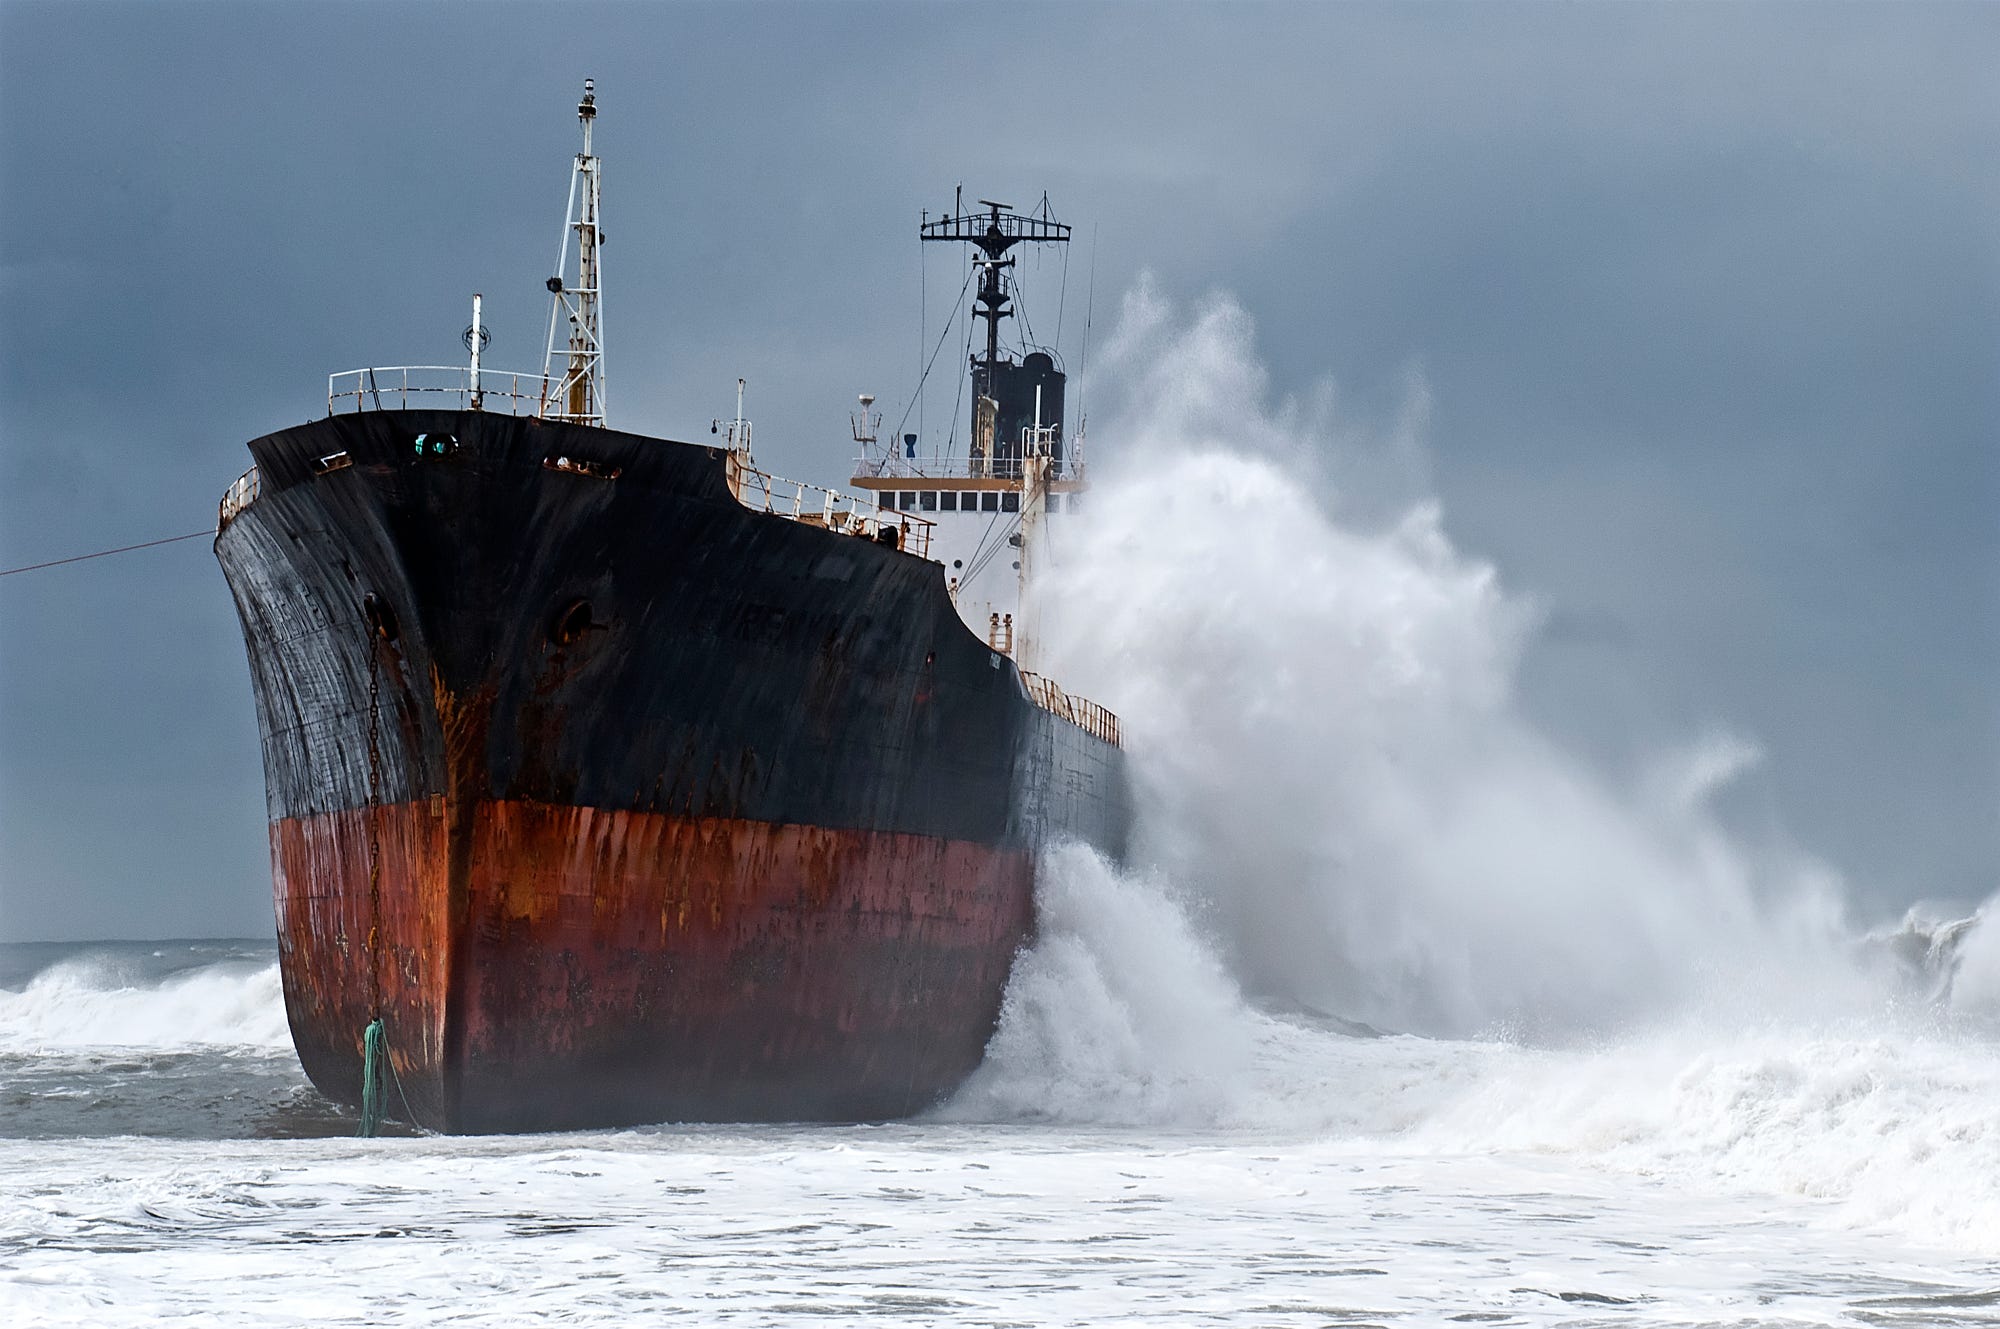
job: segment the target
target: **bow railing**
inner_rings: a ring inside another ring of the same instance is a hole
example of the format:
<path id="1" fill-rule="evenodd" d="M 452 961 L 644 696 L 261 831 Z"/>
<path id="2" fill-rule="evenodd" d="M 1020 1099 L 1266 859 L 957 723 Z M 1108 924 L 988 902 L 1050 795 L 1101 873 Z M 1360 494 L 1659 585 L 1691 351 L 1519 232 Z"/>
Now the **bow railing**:
<path id="1" fill-rule="evenodd" d="M 253 466 L 235 481 L 225 492 L 220 501 L 218 517 L 218 532 L 260 496 L 260 474 L 258 468 Z"/>
<path id="2" fill-rule="evenodd" d="M 543 416 L 551 404 L 549 380 L 544 375 L 481 370 L 476 380 L 468 366 L 400 366 L 368 368 L 329 374 L 328 415 L 372 410 L 441 409 L 483 409 L 520 416 Z"/>

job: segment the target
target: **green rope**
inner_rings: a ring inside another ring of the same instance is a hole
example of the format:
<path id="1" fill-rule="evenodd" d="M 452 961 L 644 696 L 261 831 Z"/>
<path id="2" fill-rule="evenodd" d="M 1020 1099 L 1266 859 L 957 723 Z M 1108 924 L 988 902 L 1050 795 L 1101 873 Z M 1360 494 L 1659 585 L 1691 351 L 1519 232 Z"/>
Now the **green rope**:
<path id="1" fill-rule="evenodd" d="M 385 1118 L 383 1096 L 383 1072 L 389 1065 L 383 1021 L 378 1016 L 366 1026 L 363 1037 L 364 1053 L 361 1117 L 359 1135 L 364 1138 L 376 1137 Z"/>

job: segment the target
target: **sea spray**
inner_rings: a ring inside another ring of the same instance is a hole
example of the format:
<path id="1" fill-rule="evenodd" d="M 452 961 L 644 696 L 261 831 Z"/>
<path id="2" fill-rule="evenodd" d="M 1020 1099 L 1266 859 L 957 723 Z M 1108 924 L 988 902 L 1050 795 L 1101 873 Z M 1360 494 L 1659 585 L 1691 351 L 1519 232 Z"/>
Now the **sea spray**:
<path id="1" fill-rule="evenodd" d="M 1058 845 L 1044 856 L 1038 880 L 1038 942 L 1018 959 L 1008 987 L 1002 1025 L 961 1108 L 1004 1118 L 1137 1122 L 1227 1119 L 1237 1086 L 1251 1069 L 1247 1035 L 1254 1017 L 1231 980 L 1157 881 L 1121 873 L 1087 846 Z"/>
<path id="2" fill-rule="evenodd" d="M 103 1048 L 179 1049 L 193 1047 L 234 1047 L 263 1050 L 289 1050 L 290 1042 L 277 967 L 269 962 L 222 961 L 163 975 L 145 972 L 126 957 L 105 954 L 65 959 L 34 974 L 19 990 L 0 989 L 0 1054 Z"/>
<path id="3" fill-rule="evenodd" d="M 1109 356 L 1123 416 L 1098 428 L 1100 481 L 1041 591 L 1059 675 L 1119 710 L 1142 801 L 1135 863 L 1123 871 L 1074 846 L 1044 860 L 1039 942 L 1020 959 L 986 1063 L 946 1116 L 1278 1130 L 1441 1153 L 1542 1154 L 1707 1187 L 1827 1200 L 1841 1218 L 1971 1250 L 2000 1250 L 2000 1134 L 1989 1123 L 2000 1072 L 1987 1014 L 2000 1015 L 2000 928 L 1940 923 L 1900 948 L 1851 927 L 1834 873 L 1792 848 L 1744 842 L 1713 813 L 1715 795 L 1762 759 L 1756 744 L 1728 731 L 1701 732 L 1626 781 L 1611 778 L 1538 729 L 1515 702 L 1514 678 L 1538 623 L 1535 607 L 1451 543 L 1439 505 L 1417 494 L 1400 506 L 1312 494 L 1315 475 L 1385 473 L 1337 455 L 1369 444 L 1328 425 L 1325 403 L 1269 405 L 1242 311 L 1218 301 L 1184 320 L 1143 290 Z M 1410 455 L 1402 429 L 1376 453 Z"/>
<path id="4" fill-rule="evenodd" d="M 1437 503 L 1418 494 L 1400 509 L 1338 489 L 1323 503 L 1306 486 L 1316 474 L 1381 474 L 1350 455 L 1411 456 L 1413 409 L 1374 444 L 1327 414 L 1331 395 L 1272 406 L 1245 314 L 1221 300 L 1180 321 L 1157 295 L 1141 289 L 1106 360 L 1117 409 L 1097 430 L 1100 483 L 1042 587 L 1047 633 L 1060 675 L 1119 710 L 1142 799 L 1139 858 L 1169 881 L 1246 991 L 1390 1028 L 1459 1035 L 1500 1027 L 1544 1036 L 1603 1029 L 1683 1001 L 1789 940 L 1771 922 L 1831 915 L 1796 902 L 1827 894 L 1831 875 L 1807 861 L 1746 850 L 1712 816 L 1710 796 L 1755 760 L 1755 747 L 1727 733 L 1700 735 L 1645 777 L 1621 787 L 1536 728 L 1515 701 L 1515 676 L 1538 621 L 1534 604 L 1505 590 L 1494 567 L 1456 549 Z"/>
<path id="5" fill-rule="evenodd" d="M 1951 1009 L 1967 1023 L 2000 1037 L 2000 895 L 1989 900 L 1949 944 L 1949 952 L 1938 958 L 1934 949 L 1926 958 L 1946 965 L 1948 981 L 1946 995 Z"/>
<path id="6" fill-rule="evenodd" d="M 1409 1128 L 1440 1103 L 1476 1084 L 1499 1045 L 1457 1044 L 1406 1036 L 1388 1036 L 1305 1010 L 1275 1011 L 1250 1003 L 1159 876 L 1121 870 L 1084 846 L 1063 844 L 1046 853 L 1040 870 L 1038 940 L 1016 963 L 999 1029 L 971 1082 L 935 1116 L 958 1121 L 1028 1121 L 1229 1130 L 1301 1130 L 1377 1135 Z"/>

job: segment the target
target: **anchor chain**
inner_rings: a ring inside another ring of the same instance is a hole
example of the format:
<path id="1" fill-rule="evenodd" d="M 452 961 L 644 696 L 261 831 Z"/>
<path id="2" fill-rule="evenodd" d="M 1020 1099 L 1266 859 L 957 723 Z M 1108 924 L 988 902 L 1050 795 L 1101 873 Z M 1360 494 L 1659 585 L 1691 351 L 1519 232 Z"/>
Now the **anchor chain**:
<path id="1" fill-rule="evenodd" d="M 369 1020 L 363 1032 L 363 1075 L 360 1134 L 369 1138 L 377 1134 L 384 1116 L 382 1081 L 385 1069 L 391 1071 L 381 1010 L 380 945 L 380 887 L 381 853 L 379 820 L 380 786 L 379 683 L 379 632 L 372 632 L 369 647 L 369 711 L 367 737 L 368 775 L 367 815 L 369 832 L 369 929 L 367 939 L 369 998 Z"/>
<path id="2" fill-rule="evenodd" d="M 368 774 L 369 874 L 370 926 L 367 947 L 370 959 L 370 1018 L 380 1016 L 380 978 L 379 965 L 380 927 L 380 862 L 381 856 L 379 814 L 380 774 L 379 699 L 379 652 L 371 641 L 369 691 L 369 719 L 367 735 Z"/>

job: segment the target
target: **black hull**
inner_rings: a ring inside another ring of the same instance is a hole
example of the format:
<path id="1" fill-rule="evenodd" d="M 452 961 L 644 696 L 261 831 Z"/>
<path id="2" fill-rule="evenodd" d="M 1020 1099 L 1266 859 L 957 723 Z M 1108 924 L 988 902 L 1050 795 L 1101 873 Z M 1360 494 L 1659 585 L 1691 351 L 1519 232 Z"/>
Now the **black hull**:
<path id="1" fill-rule="evenodd" d="M 263 493 L 227 523 L 215 543 L 243 622 L 262 734 L 288 1008 L 306 1069 L 336 1099 L 358 1092 L 360 1026 L 380 1012 L 418 1117 L 446 1129 L 526 1129 L 674 1118 L 858 1118 L 920 1110 L 968 1073 L 993 1026 L 1009 961 L 1030 928 L 1034 851 L 1059 836 L 1122 852 L 1130 810 L 1119 749 L 1033 704 L 1015 669 L 962 626 L 937 565 L 861 538 L 742 508 L 728 492 L 721 452 L 632 435 L 488 413 L 380 411 L 336 417 L 253 441 Z M 717 1038 L 748 1051 L 716 1055 Z"/>

